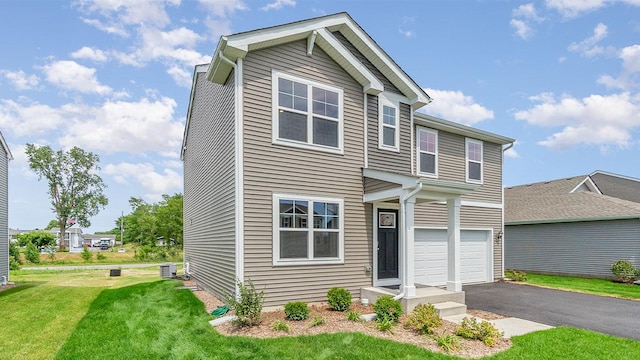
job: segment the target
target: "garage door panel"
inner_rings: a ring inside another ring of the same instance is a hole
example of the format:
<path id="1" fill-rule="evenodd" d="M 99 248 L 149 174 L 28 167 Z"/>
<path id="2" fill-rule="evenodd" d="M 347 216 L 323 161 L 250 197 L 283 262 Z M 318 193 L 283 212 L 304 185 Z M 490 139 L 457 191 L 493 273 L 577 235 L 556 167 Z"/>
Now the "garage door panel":
<path id="1" fill-rule="evenodd" d="M 447 280 L 447 255 L 448 243 L 446 230 L 418 229 L 415 232 L 415 248 L 414 255 L 415 283 L 434 286 L 445 285 Z M 461 235 L 461 279 L 463 283 L 484 282 L 489 281 L 488 266 L 489 237 L 487 231 L 475 230 L 462 230 Z"/>

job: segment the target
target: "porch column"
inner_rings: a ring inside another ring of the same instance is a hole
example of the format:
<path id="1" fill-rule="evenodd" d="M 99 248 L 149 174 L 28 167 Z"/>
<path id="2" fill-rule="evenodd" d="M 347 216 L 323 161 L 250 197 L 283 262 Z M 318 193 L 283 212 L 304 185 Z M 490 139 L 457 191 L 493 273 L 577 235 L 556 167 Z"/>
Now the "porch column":
<path id="1" fill-rule="evenodd" d="M 405 225 L 403 231 L 405 235 L 404 257 L 405 261 L 404 265 L 405 271 L 404 273 L 405 277 L 403 283 L 404 285 L 405 297 L 411 297 L 416 296 L 416 290 L 414 282 L 414 225 L 414 217 L 415 197 L 411 197 L 405 201 L 404 211 Z"/>
<path id="2" fill-rule="evenodd" d="M 447 290 L 458 292 L 462 290 L 460 271 L 460 212 L 461 202 L 460 197 L 454 197 L 456 198 L 447 199 L 447 208 L 448 228 L 447 232 L 448 238 L 448 257 L 447 280 Z"/>

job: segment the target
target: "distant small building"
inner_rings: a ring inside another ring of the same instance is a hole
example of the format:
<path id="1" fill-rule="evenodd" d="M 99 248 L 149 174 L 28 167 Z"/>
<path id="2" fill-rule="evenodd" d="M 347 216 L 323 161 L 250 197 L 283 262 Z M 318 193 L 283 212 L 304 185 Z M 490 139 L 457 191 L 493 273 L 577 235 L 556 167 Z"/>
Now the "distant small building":
<path id="1" fill-rule="evenodd" d="M 110 246 L 113 247 L 116 245 L 116 235 L 108 234 L 83 234 L 83 245 L 91 247 L 95 247 L 99 246 L 102 241 L 109 241 Z"/>

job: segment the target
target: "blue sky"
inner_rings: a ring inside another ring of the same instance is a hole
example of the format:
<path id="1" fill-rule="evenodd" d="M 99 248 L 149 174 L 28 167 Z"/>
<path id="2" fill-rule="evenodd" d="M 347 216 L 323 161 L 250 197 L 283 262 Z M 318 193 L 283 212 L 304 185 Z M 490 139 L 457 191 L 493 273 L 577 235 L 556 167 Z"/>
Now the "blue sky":
<path id="1" fill-rule="evenodd" d="M 182 166 L 179 156 L 194 64 L 209 62 L 220 36 L 338 12 L 345 11 L 435 100 L 423 109 L 426 113 L 518 139 L 505 161 L 504 182 L 507 186 L 590 173 L 597 169 L 640 178 L 639 142 L 640 136 L 640 0 L 463 1 L 417 1 L 175 0 L 127 0 L 39 1 L 3 1 L 0 22 L 0 128 L 15 158 L 9 169 L 9 227 L 22 229 L 43 228 L 53 217 L 45 186 L 28 168 L 23 146 L 28 142 L 63 150 L 75 145 L 98 154 L 110 204 L 93 220 L 89 232 L 112 229 L 119 214 L 129 212 L 128 198 L 135 196 L 156 203 L 162 194 L 182 193 Z"/>

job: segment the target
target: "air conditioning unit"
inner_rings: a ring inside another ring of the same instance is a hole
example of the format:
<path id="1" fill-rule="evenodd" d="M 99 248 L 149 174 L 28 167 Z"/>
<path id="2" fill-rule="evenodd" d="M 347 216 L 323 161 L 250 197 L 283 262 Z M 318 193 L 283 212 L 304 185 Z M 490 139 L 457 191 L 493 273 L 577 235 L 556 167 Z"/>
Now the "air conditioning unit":
<path id="1" fill-rule="evenodd" d="M 160 267 L 160 277 L 163 278 L 171 278 L 176 277 L 177 272 L 177 268 L 176 264 L 161 264 Z"/>

